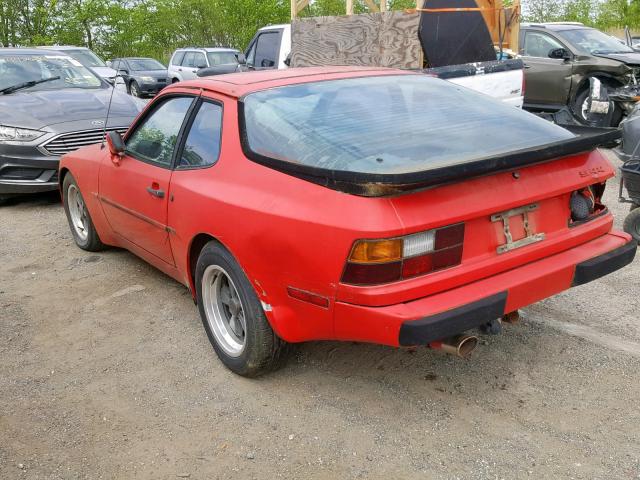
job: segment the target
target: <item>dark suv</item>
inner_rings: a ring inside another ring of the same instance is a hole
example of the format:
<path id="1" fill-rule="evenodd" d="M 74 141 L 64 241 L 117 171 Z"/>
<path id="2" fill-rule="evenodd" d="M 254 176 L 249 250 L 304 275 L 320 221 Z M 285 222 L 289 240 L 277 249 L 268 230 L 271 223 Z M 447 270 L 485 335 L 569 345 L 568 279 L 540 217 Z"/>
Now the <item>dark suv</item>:
<path id="1" fill-rule="evenodd" d="M 523 23 L 520 28 L 519 51 L 525 64 L 525 109 L 555 111 L 566 105 L 570 107 L 574 114 L 586 122 L 587 117 L 590 77 L 597 77 L 609 91 L 627 85 L 634 85 L 640 77 L 640 54 L 617 39 L 596 29 L 590 28 L 578 23 L 557 23 L 529 24 Z M 609 116 L 610 124 L 617 125 L 625 112 L 631 109 L 633 105 L 625 102 L 610 102 L 614 113 Z"/>

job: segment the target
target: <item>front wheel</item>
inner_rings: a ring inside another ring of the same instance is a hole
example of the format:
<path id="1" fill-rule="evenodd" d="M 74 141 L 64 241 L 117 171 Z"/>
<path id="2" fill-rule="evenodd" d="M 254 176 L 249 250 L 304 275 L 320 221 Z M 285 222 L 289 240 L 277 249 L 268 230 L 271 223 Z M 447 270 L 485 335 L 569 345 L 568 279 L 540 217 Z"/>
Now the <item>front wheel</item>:
<path id="1" fill-rule="evenodd" d="M 588 125 L 591 124 L 587 117 L 589 109 L 589 102 L 590 89 L 586 88 L 579 92 L 576 96 L 573 103 L 572 108 L 574 115 L 583 123 Z M 591 126 L 602 127 L 614 127 L 618 125 L 622 117 L 622 111 L 612 100 L 609 103 L 610 114 L 605 117 L 605 119 L 598 120 L 596 124 Z M 603 88 L 607 88 L 606 87 L 603 83 Z"/>
<path id="2" fill-rule="evenodd" d="M 74 240 L 77 246 L 83 250 L 95 252 L 104 249 L 104 245 L 101 241 L 95 228 L 77 183 L 71 174 L 68 172 L 63 181 L 63 205 Z"/>
<path id="3" fill-rule="evenodd" d="M 640 243 L 640 208 L 636 208 L 630 212 L 627 216 L 624 221 L 623 227 L 624 231 L 630 234 L 636 241 Z"/>
<path id="4" fill-rule="evenodd" d="M 131 82 L 130 87 L 130 94 L 135 97 L 141 98 L 142 94 L 139 86 L 135 80 Z"/>
<path id="5" fill-rule="evenodd" d="M 199 312 L 208 337 L 213 347 L 223 364 L 237 374 L 249 377 L 255 377 L 277 368 L 282 364 L 288 350 L 287 343 L 280 339 L 271 328 L 256 294 L 246 276 L 231 254 L 218 243 L 213 241 L 205 245 L 197 261 L 195 279 Z"/>

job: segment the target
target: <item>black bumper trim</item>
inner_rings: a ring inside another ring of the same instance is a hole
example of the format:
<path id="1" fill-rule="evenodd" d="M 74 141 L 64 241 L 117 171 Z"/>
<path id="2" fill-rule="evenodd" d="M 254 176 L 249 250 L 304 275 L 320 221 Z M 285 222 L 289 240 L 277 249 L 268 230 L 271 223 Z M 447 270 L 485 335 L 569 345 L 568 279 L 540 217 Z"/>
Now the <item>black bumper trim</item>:
<path id="1" fill-rule="evenodd" d="M 572 286 L 582 285 L 609 274 L 627 265 L 633 261 L 636 253 L 637 245 L 635 241 L 631 240 L 630 242 L 616 249 L 583 262 L 576 265 Z"/>
<path id="2" fill-rule="evenodd" d="M 399 336 L 399 344 L 403 346 L 424 345 L 435 341 L 444 339 L 481 326 L 504 315 L 507 297 L 507 292 L 505 291 L 459 307 L 421 319 L 404 322 L 401 326 Z"/>

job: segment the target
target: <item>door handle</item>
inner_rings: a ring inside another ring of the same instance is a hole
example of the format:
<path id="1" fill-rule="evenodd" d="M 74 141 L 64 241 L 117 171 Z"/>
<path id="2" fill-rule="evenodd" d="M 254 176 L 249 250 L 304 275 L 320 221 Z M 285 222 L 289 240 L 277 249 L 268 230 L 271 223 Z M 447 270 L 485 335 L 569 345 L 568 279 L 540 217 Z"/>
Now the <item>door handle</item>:
<path id="1" fill-rule="evenodd" d="M 164 198 L 165 194 L 164 190 L 160 190 L 158 185 L 154 185 L 146 188 L 147 192 L 154 196 L 158 198 Z"/>
<path id="2" fill-rule="evenodd" d="M 182 71 L 182 69 L 180 68 L 178 68 L 178 71 Z"/>

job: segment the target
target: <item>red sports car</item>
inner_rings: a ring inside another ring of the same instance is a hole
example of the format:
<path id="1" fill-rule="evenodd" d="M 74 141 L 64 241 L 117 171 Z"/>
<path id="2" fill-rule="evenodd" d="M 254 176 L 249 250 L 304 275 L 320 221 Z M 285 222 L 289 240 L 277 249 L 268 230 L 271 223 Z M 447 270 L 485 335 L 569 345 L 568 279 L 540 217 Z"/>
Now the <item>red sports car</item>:
<path id="1" fill-rule="evenodd" d="M 326 67 L 231 74 L 184 82 L 166 88 L 147 106 L 123 137 L 109 132 L 105 146 L 84 147 L 61 160 L 59 179 L 71 231 L 79 247 L 93 252 L 109 245 L 126 248 L 191 289 L 210 340 L 221 361 L 236 373 L 253 377 L 278 365 L 289 343 L 325 339 L 372 342 L 395 346 L 452 346 L 465 354 L 474 338 L 456 336 L 481 326 L 496 326 L 496 320 L 524 306 L 610 273 L 632 261 L 637 247 L 627 234 L 612 230 L 613 217 L 600 200 L 607 181 L 615 172 L 588 136 L 578 136 L 537 117 L 445 81 L 418 73 L 384 69 Z"/>

